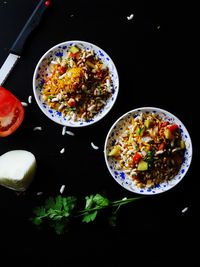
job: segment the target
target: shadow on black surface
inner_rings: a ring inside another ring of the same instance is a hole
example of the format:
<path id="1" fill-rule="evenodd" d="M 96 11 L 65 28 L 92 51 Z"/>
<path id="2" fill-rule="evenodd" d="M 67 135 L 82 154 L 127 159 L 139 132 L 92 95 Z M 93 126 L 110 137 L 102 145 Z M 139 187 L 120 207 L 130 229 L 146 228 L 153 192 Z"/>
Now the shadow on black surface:
<path id="1" fill-rule="evenodd" d="M 179 195 L 179 190 L 175 190 L 169 193 L 152 197 L 146 197 L 126 206 L 121 207 L 118 212 L 117 227 L 112 227 L 108 225 L 107 220 L 108 211 L 100 213 L 96 221 L 89 224 L 85 224 L 78 222 L 73 223 L 69 232 L 63 235 L 57 235 L 48 227 L 39 230 L 28 220 L 31 215 L 31 210 L 34 205 L 30 196 L 22 195 L 18 196 L 12 193 L 7 194 L 7 209 L 1 218 L 1 242 L 3 245 L 1 251 L 2 260 L 6 259 L 7 266 L 12 263 L 16 262 L 16 258 L 20 262 L 20 266 L 84 266 L 95 266 L 100 264 L 103 266 L 125 266 L 130 263 L 143 265 L 148 264 L 156 266 L 162 266 L 163 262 L 168 264 L 181 263 L 195 264 L 197 255 L 195 242 L 198 242 L 197 218 L 193 217 L 195 206 L 188 206 L 189 209 L 184 213 L 181 211 L 186 207 L 182 205 L 181 195 Z M 12 209 L 13 202 L 15 202 L 15 210 Z M 173 204 L 176 200 L 176 206 Z"/>

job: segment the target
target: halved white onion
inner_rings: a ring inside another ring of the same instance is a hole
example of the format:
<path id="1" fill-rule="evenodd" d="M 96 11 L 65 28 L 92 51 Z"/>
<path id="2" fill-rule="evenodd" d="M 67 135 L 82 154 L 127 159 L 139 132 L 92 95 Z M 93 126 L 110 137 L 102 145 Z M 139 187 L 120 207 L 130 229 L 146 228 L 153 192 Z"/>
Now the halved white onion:
<path id="1" fill-rule="evenodd" d="M 31 152 L 24 150 L 12 150 L 0 156 L 0 185 L 17 191 L 25 191 L 29 186 L 34 177 L 36 170 L 36 161 L 35 157 Z"/>

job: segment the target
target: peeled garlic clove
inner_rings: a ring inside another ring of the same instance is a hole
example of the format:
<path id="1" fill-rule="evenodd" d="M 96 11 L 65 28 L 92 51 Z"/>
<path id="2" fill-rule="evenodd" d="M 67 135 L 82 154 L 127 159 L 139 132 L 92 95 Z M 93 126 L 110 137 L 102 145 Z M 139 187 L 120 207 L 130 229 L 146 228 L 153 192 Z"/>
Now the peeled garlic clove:
<path id="1" fill-rule="evenodd" d="M 36 161 L 35 157 L 31 152 L 24 150 L 12 150 L 0 156 L 0 185 L 17 191 L 25 191 L 29 186 L 34 177 L 36 170 Z"/>

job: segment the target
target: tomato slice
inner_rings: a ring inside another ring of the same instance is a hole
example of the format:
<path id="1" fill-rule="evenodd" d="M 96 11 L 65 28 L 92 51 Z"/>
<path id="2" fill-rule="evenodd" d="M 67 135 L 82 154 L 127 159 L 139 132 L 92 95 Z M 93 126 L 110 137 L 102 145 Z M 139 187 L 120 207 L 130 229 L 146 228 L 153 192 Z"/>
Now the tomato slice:
<path id="1" fill-rule="evenodd" d="M 177 124 L 173 124 L 169 126 L 169 130 L 172 132 L 173 132 L 179 128 L 179 126 Z"/>
<path id="2" fill-rule="evenodd" d="M 4 88 L 0 86 L 0 137 L 5 137 L 13 133 L 21 124 L 24 118 L 24 109 L 20 101 L 10 92 Z"/>

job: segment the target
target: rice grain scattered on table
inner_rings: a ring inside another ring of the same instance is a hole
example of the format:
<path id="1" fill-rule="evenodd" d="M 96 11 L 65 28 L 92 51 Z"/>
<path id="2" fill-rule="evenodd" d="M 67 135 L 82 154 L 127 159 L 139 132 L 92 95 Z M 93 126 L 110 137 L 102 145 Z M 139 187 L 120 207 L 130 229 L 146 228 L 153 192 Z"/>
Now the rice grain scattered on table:
<path id="1" fill-rule="evenodd" d="M 188 207 L 185 207 L 184 210 L 183 208 L 181 212 L 184 213 L 188 210 Z"/>
<path id="2" fill-rule="evenodd" d="M 43 194 L 43 192 L 37 192 L 38 197 L 39 196 Z"/>
<path id="3" fill-rule="evenodd" d="M 28 98 L 28 103 L 31 104 L 32 102 L 32 98 L 31 94 Z"/>
<path id="4" fill-rule="evenodd" d="M 65 135 L 66 131 L 66 126 L 63 126 L 62 131 L 62 135 Z"/>
<path id="5" fill-rule="evenodd" d="M 76 135 L 74 133 L 70 131 L 66 131 L 66 134 L 73 136 Z"/>
<path id="6" fill-rule="evenodd" d="M 61 155 L 62 154 L 65 152 L 65 148 L 62 148 L 60 151 Z"/>
<path id="7" fill-rule="evenodd" d="M 25 102 L 21 102 L 21 103 L 23 107 L 27 107 L 29 105 Z"/>
<path id="8" fill-rule="evenodd" d="M 132 20 L 134 16 L 134 14 L 129 15 L 131 16 L 127 16 L 128 21 L 129 20 Z"/>
<path id="9" fill-rule="evenodd" d="M 64 192 L 65 186 L 66 185 L 62 185 L 60 189 L 60 194 L 62 194 Z"/>
<path id="10" fill-rule="evenodd" d="M 95 143 L 91 142 L 91 145 L 93 149 L 98 150 L 100 148 L 94 144 Z"/>
<path id="11" fill-rule="evenodd" d="M 42 127 L 41 126 L 37 126 L 33 128 L 33 131 L 37 131 L 37 130 L 41 131 L 42 129 Z"/>

